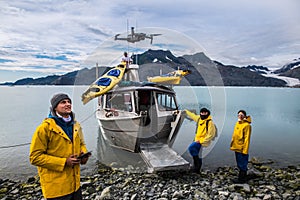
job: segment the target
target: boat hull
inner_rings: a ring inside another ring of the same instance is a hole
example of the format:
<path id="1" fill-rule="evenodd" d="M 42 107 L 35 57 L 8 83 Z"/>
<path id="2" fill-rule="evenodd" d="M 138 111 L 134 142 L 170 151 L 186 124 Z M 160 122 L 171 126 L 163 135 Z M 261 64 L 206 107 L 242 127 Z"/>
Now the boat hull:
<path id="1" fill-rule="evenodd" d="M 172 128 L 171 123 L 174 119 L 170 116 L 158 117 L 155 122 L 145 123 L 146 120 L 144 115 L 138 116 L 126 117 L 122 118 L 118 117 L 110 117 L 112 118 L 103 117 L 103 114 L 98 114 L 98 121 L 100 126 L 101 132 L 106 140 L 113 146 L 129 151 L 134 152 L 139 152 L 140 150 L 139 148 L 141 143 L 155 142 L 159 142 L 166 143 L 169 137 Z"/>
<path id="2" fill-rule="evenodd" d="M 111 145 L 128 151 L 137 152 L 138 150 L 138 144 L 139 126 L 141 119 L 141 117 L 134 117 L 134 118 L 112 119 L 99 118 L 98 120 L 101 130 L 102 133 L 104 137 Z"/>

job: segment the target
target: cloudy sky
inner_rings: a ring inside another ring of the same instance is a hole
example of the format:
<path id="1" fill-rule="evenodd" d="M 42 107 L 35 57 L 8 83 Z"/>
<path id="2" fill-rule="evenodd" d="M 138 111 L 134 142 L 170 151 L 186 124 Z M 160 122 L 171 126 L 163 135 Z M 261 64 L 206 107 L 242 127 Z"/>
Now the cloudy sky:
<path id="1" fill-rule="evenodd" d="M 173 36 L 182 35 L 197 43 L 210 58 L 226 64 L 241 66 L 254 64 L 277 68 L 295 59 L 300 57 L 300 1 L 296 0 L 226 0 L 222 1 L 212 0 L 165 0 L 161 1 L 131 0 L 127 1 L 113 0 L 108 1 L 100 0 L 8 0 L 0 0 L 0 83 L 8 81 L 15 81 L 21 78 L 30 77 L 38 77 L 69 72 L 83 67 L 83 63 L 102 45 L 107 41 L 113 40 L 114 35 L 118 33 L 126 33 L 128 26 L 136 26 L 137 30 L 143 30 L 148 27 L 157 27 L 160 31 L 169 30 Z"/>

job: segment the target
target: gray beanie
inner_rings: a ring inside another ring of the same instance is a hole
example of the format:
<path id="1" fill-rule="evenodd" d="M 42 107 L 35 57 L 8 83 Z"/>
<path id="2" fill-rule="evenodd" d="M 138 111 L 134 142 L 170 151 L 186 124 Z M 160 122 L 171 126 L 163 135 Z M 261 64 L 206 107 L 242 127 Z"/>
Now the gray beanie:
<path id="1" fill-rule="evenodd" d="M 63 93 L 58 93 L 60 94 L 56 94 L 52 97 L 51 102 L 51 108 L 53 112 L 54 110 L 60 102 L 61 101 L 65 99 L 69 99 L 71 103 L 71 100 L 68 95 Z"/>

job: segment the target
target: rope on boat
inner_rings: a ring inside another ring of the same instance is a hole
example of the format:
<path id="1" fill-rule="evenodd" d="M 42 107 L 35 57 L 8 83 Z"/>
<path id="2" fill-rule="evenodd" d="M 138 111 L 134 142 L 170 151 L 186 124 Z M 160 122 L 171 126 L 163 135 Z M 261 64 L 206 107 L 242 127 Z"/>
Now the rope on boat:
<path id="1" fill-rule="evenodd" d="M 24 143 L 13 145 L 4 146 L 0 146 L 0 149 L 11 148 L 17 147 L 30 145 L 32 143 L 28 142 L 30 143 Z M 90 118 L 96 113 L 98 109 L 95 110 L 95 111 L 83 120 L 80 122 L 82 124 Z"/>
<path id="2" fill-rule="evenodd" d="M 80 122 L 80 124 L 82 124 L 94 115 L 99 109 L 96 109 L 93 113 L 92 111 L 92 115 L 91 113 L 90 115 Z"/>

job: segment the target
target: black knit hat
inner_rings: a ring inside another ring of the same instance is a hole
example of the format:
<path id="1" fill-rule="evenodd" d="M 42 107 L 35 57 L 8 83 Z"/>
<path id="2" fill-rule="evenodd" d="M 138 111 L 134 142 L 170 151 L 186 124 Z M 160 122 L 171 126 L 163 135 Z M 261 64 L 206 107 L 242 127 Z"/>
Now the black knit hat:
<path id="1" fill-rule="evenodd" d="M 240 112 L 244 114 L 244 116 L 248 116 L 247 115 L 245 110 L 239 110 L 238 113 L 240 113 Z"/>
<path id="2" fill-rule="evenodd" d="M 210 111 L 206 108 L 201 108 L 200 110 L 200 114 L 202 112 L 207 112 L 208 114 L 209 115 L 210 115 Z"/>
<path id="3" fill-rule="evenodd" d="M 52 97 L 51 102 L 51 110 L 54 111 L 54 110 L 60 102 L 61 101 L 65 99 L 69 99 L 71 103 L 71 100 L 68 95 L 63 93 L 58 93 L 60 94 L 56 94 Z"/>

